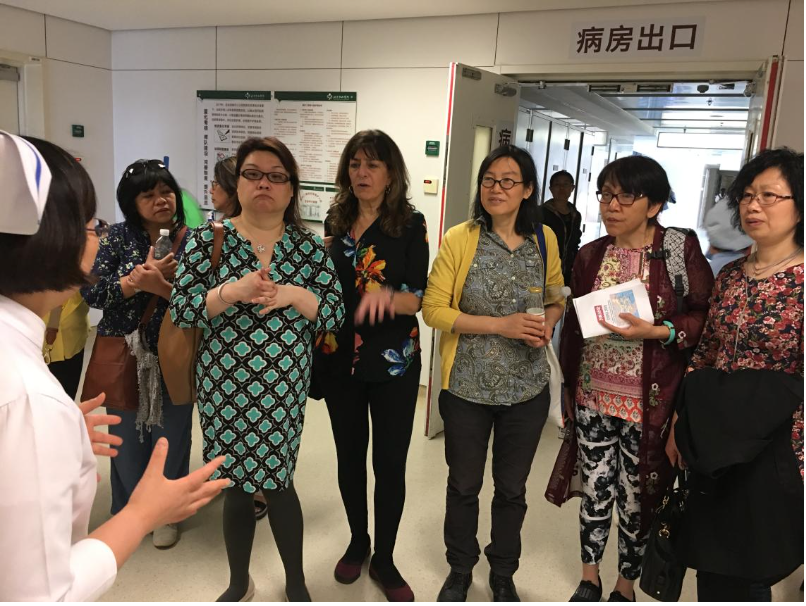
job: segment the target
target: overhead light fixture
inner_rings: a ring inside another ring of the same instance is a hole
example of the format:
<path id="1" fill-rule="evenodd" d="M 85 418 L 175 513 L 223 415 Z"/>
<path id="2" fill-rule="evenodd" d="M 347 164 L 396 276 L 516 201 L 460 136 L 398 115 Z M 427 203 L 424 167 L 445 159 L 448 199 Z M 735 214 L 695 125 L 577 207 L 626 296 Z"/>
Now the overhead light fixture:
<path id="1" fill-rule="evenodd" d="M 618 93 L 622 92 L 622 86 L 619 84 L 588 84 L 588 92 L 591 93 L 601 94 L 602 93 Z"/>
<path id="2" fill-rule="evenodd" d="M 637 92 L 654 93 L 672 93 L 672 84 L 656 84 L 650 83 L 648 84 L 637 84 Z"/>

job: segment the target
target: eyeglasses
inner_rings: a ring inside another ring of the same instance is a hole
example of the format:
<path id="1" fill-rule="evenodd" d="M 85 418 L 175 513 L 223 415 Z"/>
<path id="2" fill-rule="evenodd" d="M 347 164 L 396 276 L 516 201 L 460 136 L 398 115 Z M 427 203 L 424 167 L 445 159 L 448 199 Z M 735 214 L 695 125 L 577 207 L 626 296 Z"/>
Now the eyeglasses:
<path id="1" fill-rule="evenodd" d="M 636 200 L 644 197 L 644 194 L 638 194 L 625 192 L 617 193 L 597 191 L 596 196 L 600 204 L 610 204 L 614 197 L 621 206 L 628 206 L 633 205 Z"/>
<path id="2" fill-rule="evenodd" d="M 124 171 L 123 178 L 125 179 L 144 172 L 149 168 L 155 169 L 168 169 L 163 162 L 158 160 L 148 160 L 146 161 L 137 161 L 132 164 Z"/>
<path id="3" fill-rule="evenodd" d="M 746 192 L 742 194 L 739 200 L 739 204 L 744 205 L 749 205 L 754 200 L 758 200 L 759 204 L 763 206 L 771 206 L 782 200 L 791 199 L 795 197 L 791 195 L 779 195 L 772 192 L 763 192 L 756 194 Z"/>
<path id="4" fill-rule="evenodd" d="M 96 217 L 94 220 L 94 224 L 92 228 L 86 228 L 86 231 L 90 232 L 94 232 L 98 238 L 102 238 L 108 236 L 110 228 L 110 225 L 105 221 Z"/>
<path id="5" fill-rule="evenodd" d="M 251 181 L 261 181 L 265 175 L 270 183 L 281 184 L 287 183 L 290 179 L 289 175 L 279 172 L 265 172 L 255 169 L 246 169 L 239 174 L 244 178 Z"/>
<path id="6" fill-rule="evenodd" d="M 491 177 L 484 177 L 481 182 L 481 185 L 486 188 L 491 189 L 496 183 L 500 185 L 501 189 L 505 190 L 509 190 L 513 188 L 516 184 L 522 184 L 524 181 L 516 181 L 510 178 L 498 179 L 498 180 Z"/>
<path id="7" fill-rule="evenodd" d="M 211 189 L 214 189 L 218 187 L 219 185 L 218 181 L 214 180 L 211 180 Z"/>

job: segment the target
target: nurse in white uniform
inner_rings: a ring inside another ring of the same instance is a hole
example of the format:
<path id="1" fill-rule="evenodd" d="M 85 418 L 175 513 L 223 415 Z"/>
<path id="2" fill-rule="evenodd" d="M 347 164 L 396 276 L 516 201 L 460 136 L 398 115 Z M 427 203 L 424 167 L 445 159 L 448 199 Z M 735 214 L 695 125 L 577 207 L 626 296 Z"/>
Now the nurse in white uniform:
<path id="1" fill-rule="evenodd" d="M 222 456 L 181 480 L 167 481 L 162 472 L 169 444 L 164 440 L 155 450 L 148 469 L 126 508 L 90 534 L 88 524 L 97 482 L 95 454 L 116 455 L 117 438 L 95 430 L 95 426 L 110 422 L 111 417 L 87 414 L 102 403 L 102 396 L 79 407 L 65 393 L 44 362 L 41 347 L 46 326 L 40 318 L 64 302 L 86 282 L 105 225 L 95 220 L 96 204 L 94 188 L 85 170 L 64 150 L 46 141 L 18 137 L 0 131 L 0 300 L 0 601 L 93 601 L 110 588 L 122 563 L 133 553 L 144 536 L 158 526 L 183 520 L 208 502 L 228 484 L 228 480 L 207 481 L 223 460 Z"/>

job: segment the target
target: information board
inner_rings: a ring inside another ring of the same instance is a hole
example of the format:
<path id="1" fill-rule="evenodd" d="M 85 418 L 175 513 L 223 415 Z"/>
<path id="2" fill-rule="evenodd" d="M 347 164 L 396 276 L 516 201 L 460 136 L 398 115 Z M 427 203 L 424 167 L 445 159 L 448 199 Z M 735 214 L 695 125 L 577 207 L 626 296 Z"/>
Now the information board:
<path id="1" fill-rule="evenodd" d="M 336 191 L 335 182 L 339 159 L 346 144 L 356 131 L 356 115 L 357 95 L 353 92 L 217 91 L 197 91 L 199 154 L 198 192 L 202 209 L 212 209 L 209 187 L 216 162 L 235 155 L 240 144 L 248 137 L 275 136 L 285 144 L 294 156 L 300 168 L 301 190 L 300 208 L 303 220 L 322 221 Z"/>

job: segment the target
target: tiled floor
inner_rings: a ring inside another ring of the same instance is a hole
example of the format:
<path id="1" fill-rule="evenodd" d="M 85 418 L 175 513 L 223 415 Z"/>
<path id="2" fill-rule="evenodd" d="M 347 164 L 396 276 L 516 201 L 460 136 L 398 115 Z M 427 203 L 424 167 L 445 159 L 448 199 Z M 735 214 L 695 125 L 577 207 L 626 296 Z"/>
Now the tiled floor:
<path id="1" fill-rule="evenodd" d="M 337 489 L 335 452 L 324 402 L 309 401 L 296 482 L 305 515 L 305 567 L 310 593 L 316 601 L 384 601 L 383 594 L 365 574 L 350 587 L 334 581 L 331 570 L 348 542 L 347 524 Z M 213 601 L 227 585 L 228 573 L 221 526 L 222 497 L 183 524 L 182 540 L 172 549 L 165 551 L 155 549 L 147 538 L 121 571 L 114 588 L 103 597 L 109 601 Z M 547 478 L 560 443 L 555 428 L 546 426 L 528 485 L 529 508 L 523 530 L 523 556 L 515 580 L 523 601 L 567 601 L 579 580 L 579 547 L 577 535 L 577 500 L 557 509 L 543 498 Z M 423 436 L 425 406 L 421 396 L 408 462 L 408 496 L 396 552 L 396 563 L 420 601 L 434 601 L 448 570 L 442 540 L 446 473 L 442 438 L 429 440 Z M 259 522 L 254 548 L 251 572 L 257 587 L 255 601 L 283 601 L 283 573 L 267 520 Z M 108 460 L 100 463 L 101 480 L 92 518 L 93 527 L 106 519 L 109 508 Z M 492 493 L 489 465 L 482 496 L 479 536 L 482 547 L 490 529 L 489 505 Z M 482 558 L 469 595 L 469 601 L 490 601 L 491 595 L 486 584 L 488 565 Z M 804 600 L 798 588 L 803 576 L 802 569 L 774 589 L 775 600 Z M 616 576 L 615 529 L 601 570 L 606 594 L 612 589 Z M 192 460 L 193 469 L 201 465 L 201 436 L 196 423 Z M 694 574 L 689 571 L 681 598 L 692 601 L 696 598 Z M 639 592 L 639 600 L 649 600 Z"/>

